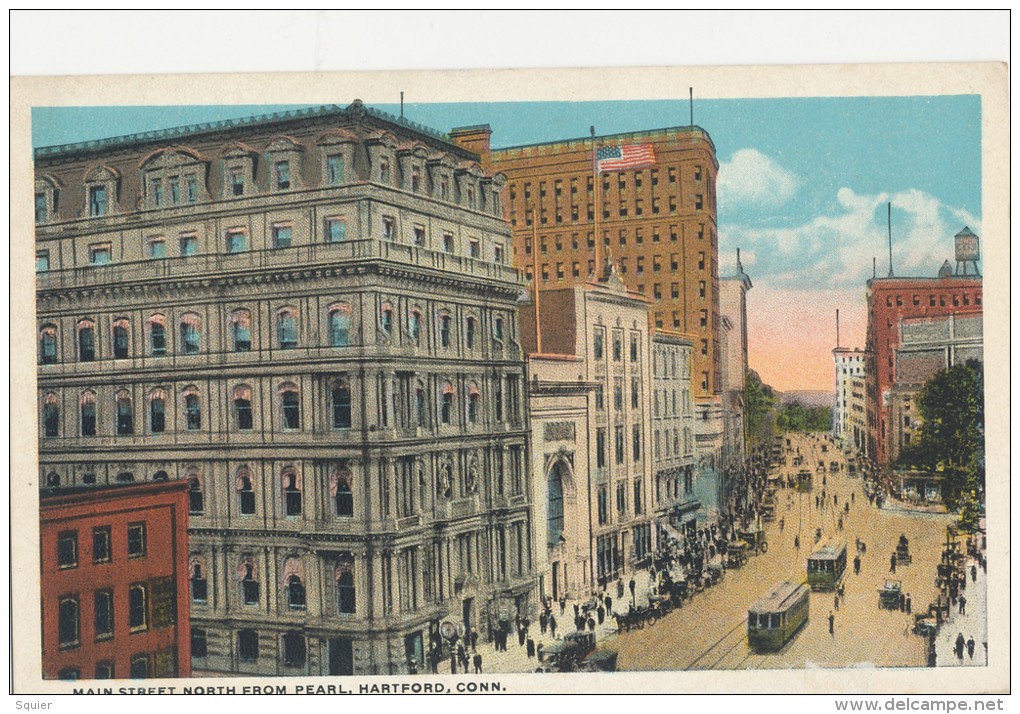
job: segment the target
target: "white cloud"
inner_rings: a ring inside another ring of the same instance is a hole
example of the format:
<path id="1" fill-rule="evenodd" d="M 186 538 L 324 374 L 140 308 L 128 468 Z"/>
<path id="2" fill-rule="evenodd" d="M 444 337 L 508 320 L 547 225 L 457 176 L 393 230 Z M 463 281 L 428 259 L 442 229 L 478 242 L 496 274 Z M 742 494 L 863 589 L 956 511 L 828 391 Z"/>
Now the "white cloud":
<path id="1" fill-rule="evenodd" d="M 837 191 L 832 209 L 799 225 L 765 228 L 728 225 L 721 234 L 720 252 L 730 253 L 737 246 L 755 256 L 752 278 L 780 287 L 829 288 L 860 286 L 872 275 L 872 257 L 877 259 L 876 272 L 881 277 L 888 275 L 888 235 L 886 203 L 892 202 L 893 269 L 897 276 L 935 276 L 943 261 L 949 259 L 952 264 L 954 249 L 953 236 L 966 225 L 980 236 L 980 220 L 964 210 L 941 203 L 936 197 L 919 190 L 911 189 L 896 193 L 860 194 L 844 186 Z"/>
<path id="2" fill-rule="evenodd" d="M 730 161 L 721 163 L 718 175 L 717 187 L 720 204 L 726 206 L 744 204 L 759 206 L 778 206 L 783 204 L 795 195 L 800 183 L 797 176 L 782 167 L 772 159 L 755 149 L 746 148 L 736 151 Z"/>

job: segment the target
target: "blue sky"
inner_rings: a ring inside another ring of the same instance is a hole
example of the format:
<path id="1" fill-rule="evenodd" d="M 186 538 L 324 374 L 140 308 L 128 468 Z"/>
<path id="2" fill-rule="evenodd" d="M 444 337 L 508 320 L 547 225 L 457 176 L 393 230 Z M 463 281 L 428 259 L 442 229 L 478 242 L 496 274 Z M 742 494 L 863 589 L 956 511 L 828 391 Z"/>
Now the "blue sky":
<path id="1" fill-rule="evenodd" d="M 934 276 L 943 260 L 952 257 L 952 236 L 965 225 L 981 236 L 981 107 L 978 95 L 956 96 L 694 100 L 694 121 L 712 135 L 720 165 L 717 193 L 721 276 L 732 271 L 736 247 L 741 248 L 742 264 L 755 283 L 749 323 L 760 319 L 764 331 L 777 322 L 822 324 L 822 316 L 790 312 L 790 307 L 806 301 L 831 314 L 842 304 L 845 318 L 844 346 L 863 346 L 863 283 L 872 275 L 872 256 L 878 257 L 878 275 L 888 274 L 886 202 L 892 202 L 893 259 L 897 275 Z M 492 144 L 498 147 L 587 136 L 592 124 L 600 135 L 689 123 L 688 100 L 673 101 L 405 104 L 406 117 L 443 132 L 457 126 L 487 123 L 493 128 Z M 96 107 L 36 108 L 33 112 L 33 145 L 47 146 L 295 108 L 291 105 L 239 106 Z M 825 334 L 812 358 L 819 368 L 812 384 L 818 385 L 834 339 Z M 399 105 L 372 105 L 395 115 Z M 755 339 L 752 323 L 752 367 Z"/>

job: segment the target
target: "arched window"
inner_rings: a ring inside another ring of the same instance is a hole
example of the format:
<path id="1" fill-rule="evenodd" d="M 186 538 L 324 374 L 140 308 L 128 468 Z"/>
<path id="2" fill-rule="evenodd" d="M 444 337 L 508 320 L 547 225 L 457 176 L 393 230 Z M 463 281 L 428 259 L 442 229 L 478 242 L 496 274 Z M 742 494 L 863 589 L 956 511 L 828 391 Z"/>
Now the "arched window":
<path id="1" fill-rule="evenodd" d="M 185 388 L 183 393 L 184 399 L 185 426 L 187 430 L 197 430 L 201 429 L 201 421 L 200 394 L 198 388 L 192 385 Z"/>
<path id="2" fill-rule="evenodd" d="M 452 384 L 447 382 L 442 386 L 441 395 L 440 420 L 442 424 L 448 425 L 452 423 L 453 415 L 454 391 Z"/>
<path id="3" fill-rule="evenodd" d="M 299 558 L 295 557 L 290 557 L 285 562 L 283 568 L 283 579 L 285 584 L 286 594 L 288 605 L 291 609 L 304 609 L 306 605 L 306 596 L 305 591 L 303 566 Z"/>
<path id="4" fill-rule="evenodd" d="M 166 392 L 162 389 L 154 389 L 149 396 L 149 422 L 150 432 L 154 434 L 165 432 L 165 412 Z"/>
<path id="5" fill-rule="evenodd" d="M 127 359 L 129 356 L 129 343 L 130 325 L 127 319 L 121 318 L 113 323 L 113 332 L 112 336 L 113 344 L 113 353 L 115 359 Z"/>
<path id="6" fill-rule="evenodd" d="M 51 393 L 45 396 L 43 410 L 43 419 L 44 435 L 47 437 L 54 437 L 58 436 L 59 430 L 59 414 L 58 399 L 55 394 Z"/>
<path id="7" fill-rule="evenodd" d="M 239 575 L 241 586 L 242 601 L 247 605 L 258 605 L 260 598 L 260 587 L 258 579 L 257 571 L 254 559 L 250 557 L 245 557 L 240 561 Z"/>
<path id="8" fill-rule="evenodd" d="M 334 429 L 349 429 L 351 426 L 351 393 L 348 381 L 344 378 L 334 383 L 331 392 L 331 401 Z"/>
<path id="9" fill-rule="evenodd" d="M 451 316 L 444 314 L 439 316 L 439 336 L 440 346 L 445 348 L 450 346 L 451 340 Z"/>
<path id="10" fill-rule="evenodd" d="M 419 310 L 413 308 L 408 315 L 408 335 L 413 342 L 418 343 L 420 338 L 422 316 Z"/>
<path id="11" fill-rule="evenodd" d="M 125 390 L 116 392 L 115 399 L 117 418 L 117 435 L 133 435 L 133 411 L 130 394 Z"/>
<path id="12" fill-rule="evenodd" d="M 39 346 L 39 358 L 40 364 L 55 364 L 57 361 L 57 330 L 55 325 L 45 325 L 40 329 Z"/>
<path id="13" fill-rule="evenodd" d="M 201 347 L 201 319 L 197 314 L 191 313 L 187 313 L 182 315 L 180 323 L 181 337 L 181 344 L 182 354 L 189 355 L 199 354 Z"/>
<path id="14" fill-rule="evenodd" d="M 79 603 L 76 597 L 68 597 L 60 600 L 58 606 L 58 640 L 61 648 L 68 648 L 78 646 L 80 639 L 80 612 Z"/>
<path id="15" fill-rule="evenodd" d="M 186 474 L 189 484 L 189 513 L 192 515 L 200 515 L 204 513 L 204 492 L 202 486 L 201 476 L 196 468 L 190 468 Z"/>
<path id="16" fill-rule="evenodd" d="M 77 326 L 78 352 L 78 359 L 82 362 L 89 362 L 94 361 L 96 357 L 95 350 L 95 330 L 94 323 L 90 320 L 81 320 Z"/>
<path id="17" fill-rule="evenodd" d="M 354 509 L 353 496 L 351 484 L 351 473 L 347 468 L 343 467 L 331 475 L 330 482 L 331 496 L 333 497 L 336 516 L 345 518 L 354 516 Z"/>
<path id="18" fill-rule="evenodd" d="M 502 342 L 504 336 L 503 331 L 503 319 L 500 317 L 496 317 L 494 321 L 493 338 L 498 342 Z"/>
<path id="19" fill-rule="evenodd" d="M 297 313 L 294 308 L 287 307 L 280 310 L 277 314 L 277 327 L 278 345 L 280 349 L 295 349 L 298 345 L 298 330 Z"/>
<path id="20" fill-rule="evenodd" d="M 232 398 L 234 407 L 235 419 L 238 430 L 246 431 L 253 429 L 252 396 L 252 392 L 251 388 L 245 385 L 237 386 L 233 391 Z"/>
<path id="21" fill-rule="evenodd" d="M 238 493 L 239 505 L 239 510 L 242 515 L 251 515 L 255 514 L 255 494 L 252 481 L 247 467 L 242 466 L 238 469 L 236 477 L 236 489 Z"/>
<path id="22" fill-rule="evenodd" d="M 356 594 L 353 567 L 353 559 L 349 557 L 344 557 L 337 566 L 335 575 L 337 598 L 337 609 L 339 614 L 356 614 Z"/>
<path id="23" fill-rule="evenodd" d="M 189 564 L 191 596 L 192 601 L 203 603 L 207 601 L 208 591 L 208 581 L 206 575 L 206 569 L 203 560 L 198 557 L 192 557 Z"/>
<path id="24" fill-rule="evenodd" d="M 387 336 L 392 334 L 394 308 L 388 303 L 383 303 L 380 313 L 380 329 L 383 334 Z"/>
<path id="25" fill-rule="evenodd" d="M 466 345 L 468 349 L 474 349 L 476 326 L 476 319 L 470 316 L 466 318 L 465 338 L 466 336 Z"/>
<path id="26" fill-rule="evenodd" d="M 350 344 L 351 320 L 352 311 L 350 306 L 346 304 L 337 304 L 330 307 L 329 312 L 329 332 L 330 346 L 335 347 L 345 347 Z"/>
<path id="27" fill-rule="evenodd" d="M 558 460 L 550 472 L 547 485 L 547 541 L 550 546 L 558 544 L 562 537 L 564 522 L 563 481 L 563 463 Z"/>
<path id="28" fill-rule="evenodd" d="M 153 475 L 152 480 L 155 482 L 165 482 L 169 480 L 169 476 L 165 470 L 157 470 Z"/>
<path id="29" fill-rule="evenodd" d="M 300 516 L 302 512 L 302 496 L 300 480 L 296 471 L 292 467 L 288 467 L 283 471 L 282 478 L 282 485 L 285 515 L 293 517 Z"/>
<path id="30" fill-rule="evenodd" d="M 231 322 L 233 349 L 236 352 L 248 352 L 251 348 L 251 321 L 250 312 L 246 309 L 237 309 L 231 315 Z"/>
<path id="31" fill-rule="evenodd" d="M 162 356 L 166 354 L 166 320 L 163 315 L 157 314 L 151 316 L 148 321 L 149 333 L 149 340 L 150 352 L 152 356 Z"/>
<path id="32" fill-rule="evenodd" d="M 282 419 L 282 426 L 284 430 L 296 430 L 300 429 L 300 394 L 297 386 L 287 383 L 280 388 L 280 399 Z"/>
<path id="33" fill-rule="evenodd" d="M 294 667 L 304 667 L 306 659 L 306 642 L 304 636 L 299 632 L 289 632 L 283 635 L 283 658 L 285 666 Z"/>
<path id="34" fill-rule="evenodd" d="M 82 420 L 81 421 L 83 437 L 96 437 L 96 393 L 91 391 L 82 392 L 82 396 L 79 402 L 79 408 L 81 411 Z"/>
<path id="35" fill-rule="evenodd" d="M 468 422 L 472 424 L 477 424 L 479 419 L 479 414 L 481 398 L 481 394 L 476 384 L 472 383 L 469 388 L 468 392 L 467 409 L 467 414 Z"/>

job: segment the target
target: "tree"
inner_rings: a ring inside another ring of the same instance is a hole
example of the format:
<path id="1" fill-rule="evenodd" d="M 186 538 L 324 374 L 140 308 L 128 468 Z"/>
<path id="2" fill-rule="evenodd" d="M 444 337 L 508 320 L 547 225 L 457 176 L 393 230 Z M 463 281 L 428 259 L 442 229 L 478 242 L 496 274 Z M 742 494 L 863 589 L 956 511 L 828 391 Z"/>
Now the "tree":
<path id="1" fill-rule="evenodd" d="M 748 437 L 752 445 L 764 443 L 771 440 L 774 430 L 775 411 L 777 402 L 775 393 L 771 386 L 764 384 L 755 370 L 748 370 L 746 378 L 746 397 L 745 401 L 748 418 Z"/>

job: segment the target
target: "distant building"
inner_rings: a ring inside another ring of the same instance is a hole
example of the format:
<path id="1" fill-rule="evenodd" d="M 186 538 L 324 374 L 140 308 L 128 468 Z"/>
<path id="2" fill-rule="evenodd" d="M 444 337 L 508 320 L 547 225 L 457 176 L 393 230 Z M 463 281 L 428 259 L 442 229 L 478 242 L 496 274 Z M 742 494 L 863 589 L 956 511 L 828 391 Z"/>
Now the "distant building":
<path id="1" fill-rule="evenodd" d="M 870 459 L 872 455 L 868 450 L 866 380 L 863 373 L 858 375 L 849 375 L 846 383 L 848 391 L 845 403 L 846 415 L 845 413 L 843 445 L 850 447 L 854 453 Z"/>
<path id="2" fill-rule="evenodd" d="M 748 369 L 748 344 L 747 293 L 753 286 L 750 278 L 743 270 L 738 248 L 735 275 L 720 278 L 720 317 L 729 321 L 729 330 L 719 336 L 723 355 L 722 384 L 722 396 L 724 420 L 723 466 L 739 468 L 745 458 L 747 441 L 746 381 Z"/>
<path id="3" fill-rule="evenodd" d="M 835 399 L 833 411 L 832 434 L 836 439 L 842 441 L 844 445 L 849 445 L 854 442 L 853 436 L 850 425 L 853 399 L 853 381 L 857 379 L 864 380 L 866 365 L 866 354 L 863 350 L 838 347 L 833 351 L 835 382 Z"/>
<path id="4" fill-rule="evenodd" d="M 204 640 L 195 640 L 189 625 L 189 602 L 194 590 L 189 591 L 188 546 L 189 483 L 182 481 L 43 491 L 40 501 L 40 583 L 42 614 L 42 677 L 58 679 L 107 679 L 189 677 L 192 646 L 204 647 Z M 191 589 L 207 583 L 212 574 L 204 572 L 193 574 Z"/>
<path id="5" fill-rule="evenodd" d="M 575 383 L 559 424 L 546 426 L 550 419 L 544 416 L 542 430 L 534 433 L 534 448 L 543 450 L 543 457 L 535 456 L 534 493 L 548 496 L 545 543 L 551 568 L 557 561 L 562 569 L 546 580 L 546 595 L 563 582 L 574 596 L 593 585 L 603 586 L 648 563 L 654 549 L 656 503 L 649 440 L 652 428 L 651 407 L 652 363 L 648 324 L 649 300 L 628 290 L 614 269 L 595 282 L 579 282 L 567 288 L 540 290 L 537 310 L 535 301 L 521 306 L 521 340 L 526 353 L 534 355 L 539 384 L 530 386 L 540 399 L 532 404 L 533 415 L 541 416 L 551 389 L 565 389 L 564 378 L 573 370 Z M 575 401 L 583 393 L 588 396 L 586 435 L 577 435 L 581 405 Z M 560 539 L 553 537 L 559 526 L 559 494 L 562 490 L 564 523 Z M 588 526 L 587 542 L 571 542 L 571 536 Z M 570 571 L 586 560 L 590 573 Z M 562 368 L 553 368 L 552 359 L 561 359 Z M 586 484 L 578 480 L 586 468 L 588 476 Z M 585 468 L 576 462 L 581 458 L 589 459 Z M 567 438 L 570 427 L 575 429 L 574 439 Z M 576 519 L 576 524 L 566 524 L 568 516 Z"/>
<path id="6" fill-rule="evenodd" d="M 889 460 L 895 462 L 904 448 L 916 444 L 923 421 L 919 412 L 917 400 L 926 383 L 939 372 L 972 359 L 983 360 L 983 335 L 982 314 L 970 314 L 905 319 L 901 321 L 900 345 L 896 352 L 896 383 L 890 391 L 890 417 Z"/>
<path id="7" fill-rule="evenodd" d="M 867 282 L 868 323 L 866 345 L 866 368 L 868 411 L 868 452 L 877 463 L 885 464 L 890 461 L 890 440 L 893 434 L 890 409 L 890 391 L 896 382 L 896 352 L 900 345 L 900 322 L 907 318 L 932 317 L 953 315 L 980 314 L 982 310 L 982 280 L 975 267 L 972 274 L 954 274 L 947 261 L 936 278 L 873 278 Z M 965 229 L 957 238 L 958 265 L 976 265 L 977 237 Z"/>

